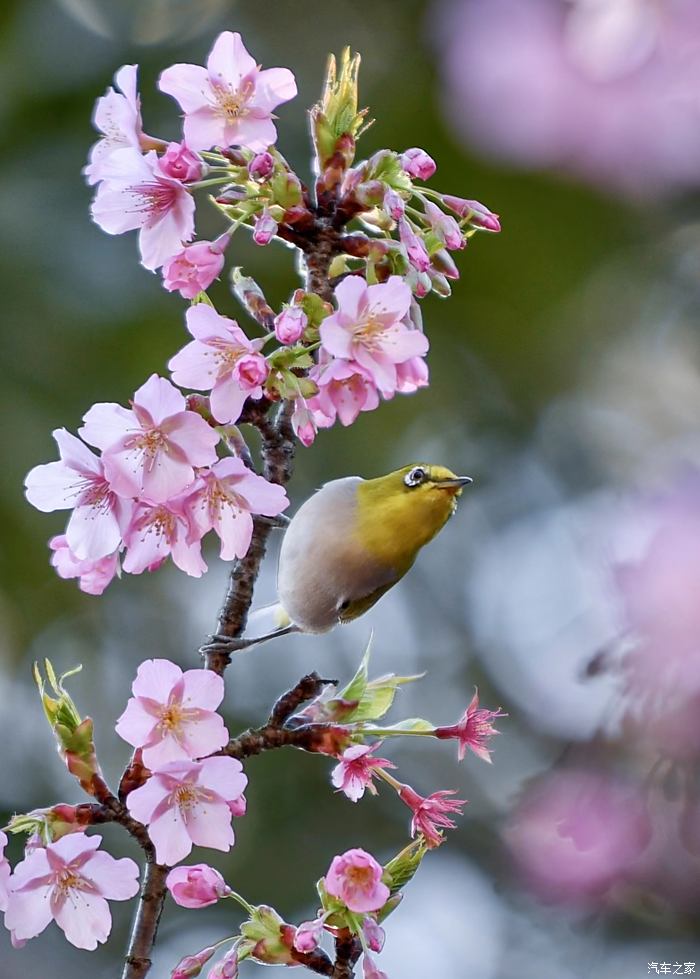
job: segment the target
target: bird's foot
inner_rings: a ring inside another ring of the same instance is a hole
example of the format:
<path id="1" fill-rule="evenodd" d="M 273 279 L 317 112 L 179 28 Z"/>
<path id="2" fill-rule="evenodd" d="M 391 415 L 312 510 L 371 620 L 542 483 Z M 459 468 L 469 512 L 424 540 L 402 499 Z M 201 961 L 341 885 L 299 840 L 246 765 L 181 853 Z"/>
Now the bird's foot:
<path id="1" fill-rule="evenodd" d="M 224 655 L 229 656 L 235 652 L 239 652 L 260 644 L 268 640 L 299 631 L 297 625 L 291 624 L 262 636 L 254 637 L 231 637 L 220 634 L 212 634 L 207 641 L 199 649 L 200 654 L 204 656 L 211 655 Z"/>

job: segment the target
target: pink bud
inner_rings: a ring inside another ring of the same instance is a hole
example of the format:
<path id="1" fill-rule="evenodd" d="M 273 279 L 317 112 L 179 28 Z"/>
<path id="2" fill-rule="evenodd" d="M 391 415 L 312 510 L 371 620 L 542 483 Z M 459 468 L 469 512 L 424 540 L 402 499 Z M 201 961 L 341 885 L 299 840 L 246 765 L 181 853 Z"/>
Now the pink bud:
<path id="1" fill-rule="evenodd" d="M 270 153 L 266 151 L 261 153 L 256 154 L 251 161 L 248 167 L 248 171 L 251 178 L 258 180 L 265 180 L 270 176 L 274 169 L 274 159 Z"/>
<path id="2" fill-rule="evenodd" d="M 272 239 L 276 234 L 278 226 L 266 207 L 260 214 L 256 215 L 253 235 L 253 239 L 256 244 L 263 246 L 269 244 Z"/>
<path id="3" fill-rule="evenodd" d="M 275 327 L 275 334 L 280 343 L 287 345 L 296 343 L 302 335 L 308 323 L 308 319 L 302 308 L 298 306 L 287 306 L 281 313 L 276 316 L 274 321 Z"/>
<path id="4" fill-rule="evenodd" d="M 247 802 L 245 795 L 241 794 L 237 799 L 228 802 L 229 808 L 233 817 L 240 817 L 246 815 L 247 806 Z"/>
<path id="5" fill-rule="evenodd" d="M 318 918 L 313 920 L 302 923 L 296 930 L 293 943 L 296 950 L 302 953 L 309 953 L 314 951 L 319 945 L 323 931 L 323 923 L 322 919 Z"/>
<path id="6" fill-rule="evenodd" d="M 444 204 L 460 216 L 468 219 L 470 224 L 480 228 L 494 232 L 499 232 L 501 228 L 499 216 L 477 201 L 464 199 L 446 194 L 443 198 Z"/>
<path id="7" fill-rule="evenodd" d="M 226 896 L 230 890 L 219 872 L 205 864 L 199 864 L 191 866 L 179 866 L 170 871 L 166 880 L 166 885 L 176 903 L 182 907 L 191 908 L 202 908 L 215 903 L 222 897 Z"/>
<path id="8" fill-rule="evenodd" d="M 233 369 L 233 376 L 243 390 L 252 390 L 265 382 L 269 372 L 269 368 L 265 357 L 259 353 L 248 353 L 239 357 Z"/>
<path id="9" fill-rule="evenodd" d="M 362 926 L 363 931 L 369 950 L 377 953 L 381 953 L 385 940 L 385 931 L 373 918 L 368 916 L 363 919 Z"/>
<path id="10" fill-rule="evenodd" d="M 405 203 L 403 199 L 397 192 L 390 188 L 387 188 L 384 195 L 383 205 L 384 209 L 393 220 L 397 221 L 403 217 L 405 213 Z"/>
<path id="11" fill-rule="evenodd" d="M 173 143 L 169 144 L 167 150 L 160 159 L 160 169 L 165 175 L 184 182 L 189 182 L 199 180 L 203 174 L 204 164 L 200 157 L 192 151 L 183 143 Z"/>
<path id="12" fill-rule="evenodd" d="M 418 272 L 427 272 L 431 265 L 430 258 L 424 244 L 422 239 L 415 232 L 407 220 L 403 217 L 399 222 L 399 232 L 401 241 L 405 248 L 410 262 Z"/>
<path id="13" fill-rule="evenodd" d="M 401 167 L 412 177 L 425 181 L 429 179 L 435 173 L 437 168 L 433 159 L 421 148 L 416 147 L 406 150 L 400 157 Z"/>
<path id="14" fill-rule="evenodd" d="M 216 951 L 216 947 L 212 946 L 204 949 L 193 955 L 185 956 L 175 967 L 171 974 L 171 979 L 193 979 L 193 977 L 199 976 L 203 967 Z"/>
<path id="15" fill-rule="evenodd" d="M 223 249 L 231 238 L 225 235 L 213 242 L 201 241 L 186 247 L 163 264 L 163 286 L 169 291 L 179 291 L 183 298 L 192 299 L 200 292 L 206 290 L 222 271 L 224 264 Z M 228 239 L 225 243 L 221 239 Z"/>

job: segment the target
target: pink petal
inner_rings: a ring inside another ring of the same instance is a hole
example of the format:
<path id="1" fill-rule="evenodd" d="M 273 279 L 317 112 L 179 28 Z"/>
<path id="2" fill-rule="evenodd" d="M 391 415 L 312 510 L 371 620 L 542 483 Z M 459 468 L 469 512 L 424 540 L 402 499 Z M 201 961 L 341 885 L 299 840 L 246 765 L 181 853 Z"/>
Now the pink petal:
<path id="1" fill-rule="evenodd" d="M 112 920 L 108 904 L 104 898 L 96 894 L 72 888 L 64 901 L 54 903 L 54 916 L 57 923 L 64 932 L 67 940 L 76 947 L 87 950 L 94 950 L 98 944 L 106 941 L 111 930 Z"/>
<path id="2" fill-rule="evenodd" d="M 28 502 L 43 512 L 51 512 L 58 509 L 66 509 L 75 506 L 76 499 L 82 490 L 80 474 L 60 460 L 34 467 L 27 475 L 25 481 L 25 494 Z"/>
<path id="3" fill-rule="evenodd" d="M 52 888 L 47 884 L 38 886 L 26 891 L 12 891 L 13 882 L 11 878 L 10 885 L 10 892 L 8 896 L 8 906 L 4 919 L 5 927 L 12 932 L 17 939 L 22 940 L 30 939 L 37 936 L 45 929 L 52 919 L 52 914 L 49 897 Z"/>
<path id="4" fill-rule="evenodd" d="M 242 764 L 236 759 L 224 757 L 204 759 L 201 763 L 199 779 L 200 784 L 209 787 L 228 802 L 236 799 L 243 793 L 248 782 L 247 776 L 243 772 Z"/>
<path id="5" fill-rule="evenodd" d="M 249 548 L 252 537 L 253 521 L 250 513 L 229 505 L 225 505 L 217 511 L 217 515 L 214 521 L 214 528 L 221 541 L 220 557 L 224 560 L 231 560 L 245 556 Z"/>
<path id="6" fill-rule="evenodd" d="M 234 845 L 235 839 L 231 821 L 231 813 L 227 804 L 222 801 L 214 800 L 197 804 L 187 811 L 184 816 L 188 834 L 194 844 L 208 847 L 223 851 L 227 851 Z"/>
<path id="7" fill-rule="evenodd" d="M 136 894 L 139 888 L 139 868 L 135 861 L 129 858 L 116 859 L 104 851 L 98 851 L 91 856 L 81 869 L 81 874 L 93 882 L 103 897 L 112 900 L 128 900 Z"/>
<path id="8" fill-rule="evenodd" d="M 46 850 L 38 849 L 32 852 L 16 865 L 11 880 L 10 890 L 18 890 L 22 888 L 32 888 L 37 885 L 52 872 L 46 856 Z"/>
<path id="9" fill-rule="evenodd" d="M 176 205 L 168 210 L 155 224 L 142 226 L 139 235 L 139 246 L 143 267 L 152 271 L 157 269 L 183 249 L 183 244 L 191 240 L 194 234 L 194 222 L 195 202 L 190 193 L 185 191 L 178 199 Z"/>
<path id="10" fill-rule="evenodd" d="M 102 473 L 102 468 L 100 460 L 81 440 L 63 428 L 55 430 L 52 434 L 58 446 L 62 461 L 68 466 L 76 471 L 100 477 Z"/>
<path id="11" fill-rule="evenodd" d="M 343 327 L 339 321 L 338 314 L 334 314 L 323 321 L 320 327 L 320 336 L 324 349 L 334 356 L 342 358 L 350 358 L 353 354 L 353 345 L 351 332 Z"/>
<path id="12" fill-rule="evenodd" d="M 184 121 L 183 131 L 186 143 L 192 150 L 206 150 L 218 144 L 226 145 L 225 130 L 226 129 L 223 118 L 218 115 L 208 106 L 187 114 Z"/>
<path id="13" fill-rule="evenodd" d="M 170 790 L 156 774 L 150 778 L 144 785 L 130 792 L 127 798 L 127 806 L 132 816 L 143 824 L 148 824 L 157 807 L 168 797 Z"/>
<path id="14" fill-rule="evenodd" d="M 156 427 L 166 418 L 185 411 L 186 405 L 185 399 L 181 392 L 166 379 L 161 377 L 153 373 L 135 393 L 133 400 L 135 404 L 147 410 L 151 417 Z"/>
<path id="15" fill-rule="evenodd" d="M 179 741 L 169 733 L 161 735 L 159 731 L 154 729 L 154 739 L 151 745 L 143 748 L 143 760 L 146 767 L 153 771 L 158 770 L 173 762 L 184 760 L 188 760 L 192 757 Z"/>
<path id="16" fill-rule="evenodd" d="M 251 348 L 251 342 L 240 328 L 236 322 L 217 313 L 216 310 L 204 303 L 199 303 L 187 309 L 186 318 L 187 329 L 194 338 L 204 342 L 217 338 L 225 343 L 235 343 L 247 348 Z"/>
<path id="17" fill-rule="evenodd" d="M 204 710 L 215 711 L 223 701 L 225 690 L 223 678 L 210 670 L 200 669 L 194 669 L 183 672 L 183 683 L 182 706 L 186 708 L 199 708 Z"/>
<path id="18" fill-rule="evenodd" d="M 171 556 L 174 563 L 178 568 L 187 574 L 194 577 L 201 577 L 207 570 L 207 565 L 202 557 L 200 540 L 198 539 L 188 543 L 184 536 L 176 540 L 173 546 Z"/>
<path id="19" fill-rule="evenodd" d="M 163 503 L 187 489 L 194 480 L 194 473 L 191 465 L 187 462 L 176 459 L 159 450 L 153 465 L 146 465 L 143 470 L 142 495 L 154 503 Z M 119 488 L 121 483 L 115 482 L 115 488 Z M 110 459 L 110 473 L 112 468 Z M 114 457 L 115 463 L 118 457 Z"/>
<path id="20" fill-rule="evenodd" d="M 192 466 L 201 467 L 213 464 L 217 458 L 215 447 L 219 440 L 219 434 L 198 414 L 191 411 L 182 413 L 170 421 L 167 429 L 168 433 L 168 440 L 182 450 L 188 461 Z"/>
<path id="21" fill-rule="evenodd" d="M 207 61 L 207 68 L 210 76 L 214 76 L 216 80 L 230 85 L 234 88 L 237 88 L 241 79 L 256 69 L 256 62 L 246 49 L 239 33 L 232 33 L 226 30 L 218 36 L 212 48 Z"/>
<path id="22" fill-rule="evenodd" d="M 271 516 L 278 515 L 290 505 L 285 490 L 277 484 L 268 481 L 249 472 L 243 479 L 236 483 L 236 491 L 249 505 L 251 512 Z"/>
<path id="23" fill-rule="evenodd" d="M 225 424 L 237 421 L 241 413 L 247 397 L 252 395 L 256 392 L 242 390 L 232 377 L 228 376 L 217 381 L 211 391 L 210 402 L 212 412 L 217 421 Z"/>
<path id="24" fill-rule="evenodd" d="M 180 811 L 176 806 L 167 810 L 149 825 L 149 834 L 156 849 L 156 856 L 158 863 L 173 866 L 187 857 L 192 849 L 192 841 Z"/>
<path id="25" fill-rule="evenodd" d="M 115 444 L 126 435 L 135 431 L 139 427 L 133 412 L 116 403 L 99 403 L 92 406 L 83 417 L 84 425 L 79 429 L 79 433 L 83 439 L 91 445 L 103 450 Z"/>
<path id="26" fill-rule="evenodd" d="M 97 225 L 108 234 L 113 235 L 121 234 L 141 227 L 147 219 L 147 214 L 140 206 L 139 196 L 127 188 L 119 187 L 104 180 L 99 185 L 90 209 L 92 218 Z"/>
<path id="27" fill-rule="evenodd" d="M 115 728 L 118 735 L 134 747 L 140 747 L 148 743 L 157 725 L 157 719 L 147 712 L 137 698 L 130 698 L 124 711 L 117 721 Z"/>
<path id="28" fill-rule="evenodd" d="M 238 143 L 257 153 L 265 151 L 268 147 L 276 142 L 277 136 L 276 127 L 270 118 L 256 118 L 253 114 L 237 120 L 235 126 L 226 126 L 227 144 Z"/>
<path id="29" fill-rule="evenodd" d="M 202 711 L 198 718 L 188 721 L 184 726 L 181 737 L 181 743 L 190 758 L 202 758 L 225 746 L 228 742 L 229 738 L 228 732 L 219 714 Z"/>
<path id="30" fill-rule="evenodd" d="M 67 544 L 79 560 L 97 560 L 115 552 L 121 543 L 121 531 L 117 517 L 113 510 L 92 506 L 82 506 L 75 509 L 69 520 L 66 530 Z"/>
<path id="31" fill-rule="evenodd" d="M 297 95 L 297 85 L 293 74 L 288 68 L 272 68 L 261 71 L 256 77 L 255 96 L 255 104 L 266 111 L 271 112 L 280 104 L 290 100 Z"/>
<path id="32" fill-rule="evenodd" d="M 191 113 L 205 105 L 209 88 L 208 72 L 201 66 L 180 63 L 165 69 L 161 74 L 158 81 L 158 86 L 160 90 L 176 99 L 182 109 L 187 113 Z M 187 140 L 189 146 L 194 149 L 198 148 Z"/>
<path id="33" fill-rule="evenodd" d="M 183 672 L 179 666 L 164 658 L 154 658 L 142 662 L 138 668 L 136 677 L 132 685 L 132 691 L 135 697 L 146 697 L 163 704 L 168 702 L 173 689 L 183 678 Z"/>
<path id="34" fill-rule="evenodd" d="M 362 276 L 352 275 L 344 279 L 335 289 L 335 297 L 338 307 L 349 319 L 354 321 L 359 320 L 367 305 L 368 293 L 368 288 Z"/>
<path id="35" fill-rule="evenodd" d="M 66 835 L 51 845 L 47 851 L 47 855 L 57 856 L 66 864 L 72 864 L 86 860 L 92 852 L 98 849 L 102 841 L 102 837 L 98 835 L 89 836 L 83 832 Z"/>
<path id="36" fill-rule="evenodd" d="M 391 322 L 402 319 L 407 314 L 411 304 L 412 294 L 410 287 L 400 276 L 391 276 L 385 283 L 377 284 L 368 287 L 367 292 L 368 307 L 372 314 L 384 321 L 384 319 Z"/>
<path id="37" fill-rule="evenodd" d="M 168 363 L 168 367 L 171 372 L 173 380 L 178 385 L 199 390 L 210 390 L 215 383 L 218 369 L 218 351 L 214 348 L 194 339 L 172 357 Z"/>

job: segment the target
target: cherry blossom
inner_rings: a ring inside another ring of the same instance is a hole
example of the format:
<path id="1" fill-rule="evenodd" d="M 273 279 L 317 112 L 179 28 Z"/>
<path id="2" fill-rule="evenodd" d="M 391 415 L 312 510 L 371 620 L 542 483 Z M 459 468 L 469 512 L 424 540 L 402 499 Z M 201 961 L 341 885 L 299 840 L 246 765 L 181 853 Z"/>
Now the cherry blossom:
<path id="1" fill-rule="evenodd" d="M 177 665 L 165 659 L 153 659 L 142 662 L 132 685 L 133 695 L 116 724 L 116 731 L 123 739 L 136 748 L 143 747 L 143 763 L 150 769 L 156 769 L 171 761 L 204 757 L 216 751 L 228 742 L 228 733 L 221 718 L 216 712 L 224 697 L 224 683 L 222 678 L 209 670 L 194 669 L 183 672 Z"/>
<path id="2" fill-rule="evenodd" d="M 380 969 L 366 952 L 363 958 L 363 979 L 388 979 L 387 974 Z"/>
<path id="3" fill-rule="evenodd" d="M 311 401 L 307 401 L 303 396 L 299 395 L 294 402 L 294 408 L 291 419 L 292 428 L 295 434 L 302 444 L 307 447 L 312 444 L 315 438 L 319 425 L 318 418 L 325 417 L 312 410 L 311 405 Z M 324 422 L 324 426 L 327 427 L 327 422 Z"/>
<path id="4" fill-rule="evenodd" d="M 170 555 L 177 568 L 194 577 L 200 577 L 208 568 L 201 555 L 200 539 L 186 513 L 181 499 L 174 499 L 166 503 L 152 504 L 146 502 L 137 504 L 129 526 L 125 532 L 123 541 L 128 549 L 123 561 L 124 572 L 134 574 L 156 570 Z"/>
<path id="5" fill-rule="evenodd" d="M 470 224 L 492 232 L 500 232 L 501 228 L 499 215 L 492 212 L 485 206 L 476 200 L 469 200 L 445 194 L 442 199 L 444 204 L 462 218 L 467 218 Z"/>
<path id="6" fill-rule="evenodd" d="M 430 179 L 436 171 L 437 167 L 433 159 L 422 148 L 414 147 L 405 151 L 400 158 L 401 165 L 406 172 L 411 176 L 424 181 Z"/>
<path id="7" fill-rule="evenodd" d="M 169 381 L 154 374 L 135 392 L 131 410 L 114 403 L 95 404 L 86 414 L 80 434 L 88 443 L 102 449 L 105 474 L 115 492 L 127 497 L 144 497 L 155 503 L 163 502 L 176 495 L 194 480 L 193 466 L 206 466 L 216 460 L 215 446 L 219 437 L 199 414 L 186 410 L 185 398 Z"/>
<path id="8" fill-rule="evenodd" d="M 362 920 L 362 928 L 365 939 L 370 950 L 379 953 L 382 951 L 385 941 L 385 931 L 377 922 L 374 918 L 367 916 Z"/>
<path id="9" fill-rule="evenodd" d="M 277 233 L 278 225 L 266 207 L 254 217 L 253 241 L 260 246 L 264 246 L 270 243 Z"/>
<path id="10" fill-rule="evenodd" d="M 447 248 L 454 250 L 459 250 L 465 247 L 466 242 L 458 224 L 454 218 L 446 214 L 435 204 L 429 201 L 425 205 L 425 212 L 435 235 L 444 243 Z"/>
<path id="11" fill-rule="evenodd" d="M 258 399 L 262 396 L 262 387 L 258 384 L 249 388 L 243 387 L 236 371 L 237 362 L 245 355 L 258 352 L 263 344 L 261 340 L 250 341 L 236 322 L 219 314 L 207 304 L 199 303 L 189 309 L 186 314 L 187 329 L 195 339 L 171 358 L 168 365 L 176 384 L 200 390 L 211 390 L 211 409 L 214 416 L 221 424 L 237 421 L 247 397 Z"/>
<path id="12" fill-rule="evenodd" d="M 149 835 L 156 849 L 156 857 L 159 863 L 172 866 L 187 858 L 194 844 L 228 852 L 235 842 L 229 804 L 242 794 L 248 781 L 238 760 L 226 757 L 215 757 L 197 761 L 184 761 L 172 762 L 153 772 L 146 784 L 131 792 L 127 798 L 127 805 L 132 817 L 149 826 Z"/>
<path id="13" fill-rule="evenodd" d="M 378 742 L 372 745 L 356 744 L 350 746 L 342 753 L 340 762 L 334 769 L 331 775 L 332 784 L 346 795 L 351 801 L 356 802 L 363 796 L 366 789 L 372 794 L 376 794 L 376 789 L 372 780 L 376 770 L 386 768 L 395 768 L 393 764 L 386 759 L 370 757 L 371 753 L 379 747 L 380 743 Z"/>
<path id="14" fill-rule="evenodd" d="M 106 233 L 115 235 L 139 228 L 139 246 L 142 264 L 149 270 L 155 270 L 180 251 L 183 244 L 193 238 L 195 204 L 191 193 L 181 181 L 168 175 L 162 170 L 156 153 L 150 150 L 144 157 L 136 149 L 122 149 L 113 152 L 100 171 L 102 179 L 92 204 L 91 213 L 94 221 Z"/>
<path id="15" fill-rule="evenodd" d="M 30 503 L 43 512 L 73 508 L 65 533 L 67 544 L 75 558 L 80 561 L 94 561 L 114 553 L 120 544 L 123 529 L 131 514 L 132 504 L 116 495 L 106 478 L 102 461 L 80 440 L 64 429 L 57 429 L 52 434 L 58 446 L 61 461 L 36 466 L 28 474 L 25 481 L 26 497 Z"/>
<path id="16" fill-rule="evenodd" d="M 166 880 L 166 885 L 176 903 L 183 907 L 193 909 L 206 907 L 215 903 L 221 898 L 230 893 L 230 889 L 219 872 L 204 863 L 190 866 L 179 866 L 170 871 Z"/>
<path id="17" fill-rule="evenodd" d="M 317 918 L 312 920 L 304 922 L 296 929 L 293 942 L 294 948 L 301 953 L 308 953 L 314 951 L 320 943 L 323 933 L 323 918 Z"/>
<path id="18" fill-rule="evenodd" d="M 82 560 L 78 559 L 70 549 L 65 535 L 57 535 L 49 540 L 49 547 L 52 552 L 51 563 L 60 577 L 66 579 L 79 578 L 79 589 L 87 594 L 100 595 L 119 572 L 119 556 L 118 551 L 97 560 L 90 559 Z"/>
<path id="19" fill-rule="evenodd" d="M 456 823 L 450 818 L 450 814 L 460 814 L 467 800 L 450 799 L 449 796 L 456 794 L 455 790 L 442 790 L 434 793 L 427 797 L 422 797 L 406 784 L 400 786 L 399 796 L 412 810 L 411 834 L 414 838 L 419 832 L 423 835 L 429 847 L 437 847 L 442 843 L 444 838 L 439 828 L 456 828 Z"/>
<path id="20" fill-rule="evenodd" d="M 3 853 L 8 843 L 8 839 L 5 833 L 0 830 L 0 911 L 4 911 L 7 909 L 8 895 L 8 884 L 11 873 L 11 868 L 9 862 Z"/>
<path id="21" fill-rule="evenodd" d="M 398 223 L 401 242 L 405 248 L 409 260 L 414 267 L 419 272 L 427 272 L 431 267 L 431 261 L 422 238 L 415 232 L 412 226 L 407 219 L 401 218 Z"/>
<path id="22" fill-rule="evenodd" d="M 387 282 L 368 286 L 360 276 L 349 276 L 337 286 L 335 293 L 338 309 L 321 323 L 320 332 L 323 347 L 332 356 L 357 362 L 371 377 L 381 392 L 395 392 L 397 382 L 396 365 L 427 352 L 429 344 L 424 334 L 408 327 L 402 321 L 409 311 L 411 300 L 411 289 L 399 276 L 391 276 Z"/>
<path id="23" fill-rule="evenodd" d="M 160 159 L 160 169 L 165 175 L 184 183 L 200 180 L 204 171 L 204 163 L 200 156 L 192 151 L 185 143 L 172 142 L 168 145 L 166 150 Z"/>
<path id="24" fill-rule="evenodd" d="M 316 421 L 319 427 L 329 427 L 338 419 L 343 426 L 348 426 L 356 420 L 360 412 L 373 410 L 379 405 L 379 395 L 371 373 L 356 363 L 338 358 L 333 358 L 320 363 L 319 367 L 311 371 L 311 375 L 318 387 L 318 393 L 309 400 L 309 405 L 316 415 Z M 398 383 L 399 371 L 404 365 L 396 365 Z"/>
<path id="25" fill-rule="evenodd" d="M 324 880 L 325 889 L 328 893 L 344 902 L 351 911 L 362 912 L 375 911 L 383 907 L 390 895 L 389 887 L 381 881 L 383 868 L 370 854 L 358 847 L 347 851 L 341 855 L 334 857 Z"/>
<path id="26" fill-rule="evenodd" d="M 273 119 L 273 109 L 297 95 L 297 89 L 293 74 L 286 67 L 261 70 L 244 46 L 240 34 L 226 31 L 219 35 L 209 55 L 206 68 L 189 64 L 176 64 L 163 71 L 158 82 L 160 90 L 175 98 L 185 113 L 184 132 L 186 142 L 192 149 L 205 150 L 217 145 L 226 146 L 239 145 L 260 153 L 276 142 L 277 134 Z"/>
<path id="27" fill-rule="evenodd" d="M 308 318 L 301 306 L 287 306 L 280 314 L 275 317 L 274 324 L 275 334 L 280 343 L 287 345 L 295 344 L 301 337 L 308 324 Z"/>
<path id="28" fill-rule="evenodd" d="M 213 528 L 221 542 L 220 556 L 224 561 L 243 557 L 249 549 L 253 528 L 253 514 L 275 516 L 282 512 L 289 504 L 285 490 L 251 471 L 239 458 L 228 457 L 219 461 L 208 470 L 201 470 L 194 488 L 187 496 L 184 504 L 200 537 Z"/>
<path id="29" fill-rule="evenodd" d="M 424 359 L 420 357 L 412 357 L 405 361 L 396 365 L 397 379 L 396 391 L 403 394 L 414 393 L 417 389 L 428 386 L 429 371 L 428 366 Z"/>
<path id="30" fill-rule="evenodd" d="M 183 298 L 192 299 L 199 293 L 207 289 L 220 274 L 224 266 L 225 259 L 224 252 L 230 241 L 230 236 L 224 235 L 214 242 L 203 240 L 187 246 L 163 264 L 163 285 L 167 291 L 179 291 Z"/>
<path id="31" fill-rule="evenodd" d="M 204 965 L 210 960 L 217 950 L 217 946 L 211 946 L 201 950 L 193 955 L 187 955 L 177 963 L 171 974 L 171 979 L 193 979 L 193 977 L 199 976 Z"/>
<path id="32" fill-rule="evenodd" d="M 248 166 L 248 173 L 251 178 L 261 181 L 265 180 L 272 175 L 274 168 L 274 157 L 266 151 L 261 153 L 257 153 L 250 162 Z"/>
<path id="33" fill-rule="evenodd" d="M 105 164 L 116 150 L 130 147 L 140 151 L 143 136 L 139 97 L 137 91 L 137 65 L 124 65 L 115 74 L 114 81 L 117 91 L 111 87 L 107 89 L 107 93 L 96 101 L 92 124 L 102 133 L 102 137 L 91 149 L 88 163 L 83 172 L 87 179 L 88 184 L 93 185 L 102 179 Z"/>
<path id="34" fill-rule="evenodd" d="M 67 940 L 79 948 L 91 950 L 107 940 L 113 920 L 106 900 L 126 900 L 137 894 L 139 869 L 131 858 L 115 859 L 103 851 L 97 851 L 102 838 L 79 832 L 70 834 L 47 846 L 34 849 L 15 868 L 9 883 L 8 905 L 5 915 L 5 924 L 16 940 L 23 941 L 38 936 L 53 919 L 64 932 Z"/>
<path id="35" fill-rule="evenodd" d="M 487 745 L 491 737 L 499 732 L 494 729 L 493 722 L 495 718 L 506 716 L 499 709 L 495 711 L 479 707 L 478 689 L 458 723 L 454 725 L 436 728 L 435 736 L 440 739 L 456 739 L 458 743 L 458 760 L 462 761 L 468 748 L 480 758 L 491 763 L 490 751 Z"/>

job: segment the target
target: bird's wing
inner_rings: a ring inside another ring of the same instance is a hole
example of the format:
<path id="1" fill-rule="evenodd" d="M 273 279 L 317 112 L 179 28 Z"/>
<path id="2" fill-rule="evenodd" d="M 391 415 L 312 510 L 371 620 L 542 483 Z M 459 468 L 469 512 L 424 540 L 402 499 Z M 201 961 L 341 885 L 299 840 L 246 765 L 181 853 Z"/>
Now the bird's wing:
<path id="1" fill-rule="evenodd" d="M 368 594 L 350 601 L 342 607 L 339 612 L 338 618 L 341 623 L 347 623 L 359 617 L 371 608 L 399 579 L 392 575 L 391 579 Z"/>

